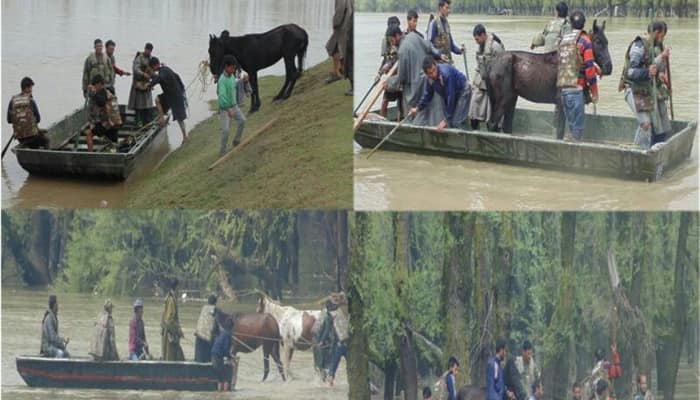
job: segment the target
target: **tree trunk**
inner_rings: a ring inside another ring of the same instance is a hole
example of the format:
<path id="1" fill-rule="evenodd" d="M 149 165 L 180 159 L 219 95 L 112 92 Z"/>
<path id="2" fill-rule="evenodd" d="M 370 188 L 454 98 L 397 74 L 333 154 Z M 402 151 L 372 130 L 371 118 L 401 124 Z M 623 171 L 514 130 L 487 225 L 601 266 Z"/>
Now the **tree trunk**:
<path id="1" fill-rule="evenodd" d="M 336 290 L 341 291 L 345 291 L 347 287 L 348 265 L 348 212 L 344 211 L 337 211 L 337 236 L 336 247 L 337 251 L 336 255 L 337 275 L 337 286 Z"/>
<path id="2" fill-rule="evenodd" d="M 442 369 L 446 367 L 449 357 L 454 355 L 459 360 L 464 372 L 458 375 L 457 387 L 464 384 L 462 376 L 470 377 L 470 357 L 469 350 L 470 336 L 468 320 L 469 306 L 469 299 L 471 295 L 471 285 L 470 272 L 472 268 L 472 240 L 474 233 L 475 214 L 453 213 L 445 213 L 445 225 L 451 237 L 449 241 L 452 245 L 447 250 L 443 268 L 443 326 L 444 340 Z"/>
<path id="3" fill-rule="evenodd" d="M 474 306 L 471 320 L 477 322 L 472 336 L 475 342 L 472 347 L 474 350 L 470 358 L 477 367 L 471 371 L 471 382 L 481 385 L 486 381 L 486 372 L 483 366 L 487 364 L 492 341 L 492 332 L 490 328 L 492 316 L 491 304 L 492 300 L 488 290 L 488 273 L 490 268 L 487 258 L 487 223 L 486 218 L 482 213 L 475 216 L 474 233 L 474 250 L 473 255 L 474 259 L 473 280 L 473 301 Z"/>
<path id="4" fill-rule="evenodd" d="M 366 244 L 369 233 L 369 215 L 365 213 L 354 213 L 355 225 L 353 231 L 351 245 L 351 255 L 348 275 L 349 279 L 348 286 L 348 298 L 350 318 L 350 337 L 348 346 L 347 369 L 349 392 L 348 396 L 349 400 L 365 400 L 370 398 L 369 361 L 368 353 L 369 348 L 368 337 L 364 323 L 364 307 L 359 289 L 356 285 L 365 279 L 365 269 L 367 265 Z"/>
<path id="5" fill-rule="evenodd" d="M 395 343 L 399 345 L 400 367 L 401 375 L 405 384 L 405 400 L 416 400 L 418 393 L 417 361 L 414 344 L 409 330 L 410 316 L 407 308 L 408 298 L 407 293 L 408 289 L 409 261 L 409 213 L 396 213 L 394 217 L 395 247 L 395 258 L 396 274 L 394 287 L 399 306 L 397 316 L 400 328 L 395 337 Z"/>

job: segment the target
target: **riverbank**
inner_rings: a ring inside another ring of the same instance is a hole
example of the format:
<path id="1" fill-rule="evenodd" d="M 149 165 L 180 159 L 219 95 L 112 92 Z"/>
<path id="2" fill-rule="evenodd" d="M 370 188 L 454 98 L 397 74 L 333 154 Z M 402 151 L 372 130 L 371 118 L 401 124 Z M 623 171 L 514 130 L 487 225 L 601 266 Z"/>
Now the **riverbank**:
<path id="1" fill-rule="evenodd" d="M 206 168 L 217 160 L 221 134 L 218 114 L 214 115 L 191 129 L 189 142 L 169 156 L 161 165 L 132 187 L 127 199 L 128 207 L 141 208 L 316 208 L 352 208 L 352 192 L 351 112 L 352 97 L 343 95 L 348 88 L 347 80 L 326 85 L 324 81 L 331 68 L 330 62 L 326 61 L 306 70 L 297 83 L 292 96 L 286 102 L 273 104 L 272 100 L 284 82 L 284 76 L 267 77 L 259 79 L 259 88 L 262 105 L 258 112 L 247 118 L 243 141 L 267 123 L 277 118 L 277 122 L 231 158 L 209 172 Z M 168 129 L 178 129 L 177 124 L 171 124 Z M 236 130 L 233 123 L 231 138 Z"/>

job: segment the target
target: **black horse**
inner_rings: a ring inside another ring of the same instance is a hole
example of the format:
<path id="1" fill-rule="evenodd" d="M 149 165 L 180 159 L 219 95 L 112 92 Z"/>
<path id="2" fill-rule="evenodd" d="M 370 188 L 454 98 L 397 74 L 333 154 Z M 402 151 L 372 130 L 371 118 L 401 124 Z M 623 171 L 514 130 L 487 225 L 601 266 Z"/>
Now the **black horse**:
<path id="1" fill-rule="evenodd" d="M 227 31 L 222 32 L 221 38 L 210 34 L 209 48 L 210 70 L 216 81 L 223 70 L 223 56 L 229 54 L 234 56 L 242 69 L 248 73 L 252 90 L 252 95 L 250 113 L 256 112 L 260 107 L 257 77 L 258 71 L 273 65 L 284 57 L 286 72 L 285 83 L 273 100 L 285 100 L 290 96 L 296 82 L 303 70 L 303 62 L 308 46 L 308 35 L 305 30 L 294 24 L 283 25 L 261 34 L 251 34 L 235 37 L 229 36 Z M 295 65 L 295 57 L 298 57 L 298 69 Z"/>
<path id="2" fill-rule="evenodd" d="M 513 117 L 518 95 L 530 101 L 538 103 L 559 104 L 559 97 L 556 85 L 559 58 L 558 51 L 542 54 L 520 51 L 507 51 L 498 55 L 491 63 L 489 67 L 486 82 L 492 110 L 488 125 L 490 130 L 497 130 L 499 122 L 503 117 L 503 132 L 512 133 Z M 603 75 L 611 75 L 613 66 L 611 57 L 608 49 L 608 41 L 604 33 L 605 20 L 600 27 L 594 19 L 593 26 L 593 31 L 591 35 L 595 60 L 601 68 Z"/>
<path id="3" fill-rule="evenodd" d="M 527 393 L 523 390 L 521 382 L 521 376 L 515 364 L 514 358 L 510 357 L 504 366 L 503 371 L 506 390 L 514 393 L 516 400 L 523 400 L 527 399 Z M 475 385 L 465 385 L 457 392 L 457 400 L 487 400 L 487 393 L 486 388 Z"/>

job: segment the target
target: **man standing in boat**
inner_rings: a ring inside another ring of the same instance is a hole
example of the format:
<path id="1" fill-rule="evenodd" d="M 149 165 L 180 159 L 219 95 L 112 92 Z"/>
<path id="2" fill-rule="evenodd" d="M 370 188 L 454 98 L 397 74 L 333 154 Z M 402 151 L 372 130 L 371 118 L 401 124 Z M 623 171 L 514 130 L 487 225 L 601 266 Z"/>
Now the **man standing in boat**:
<path id="1" fill-rule="evenodd" d="M 441 54 L 447 56 L 447 61 L 451 64 L 453 63 L 452 54 L 460 55 L 464 52 L 464 48 L 459 48 L 455 43 L 451 34 L 450 25 L 447 19 L 450 13 L 451 1 L 449 0 L 438 0 L 438 16 L 430 22 L 428 30 L 428 39 L 436 48 L 440 50 Z"/>
<path id="2" fill-rule="evenodd" d="M 625 55 L 625 65 L 623 69 L 619 89 L 624 91 L 625 100 L 636 117 L 639 125 L 635 134 L 634 143 L 644 149 L 648 149 L 655 144 L 663 142 L 671 131 L 671 126 L 665 102 L 668 98 L 668 83 L 667 62 L 670 55 L 670 49 L 664 49 L 663 41 L 667 32 L 667 24 L 662 21 L 654 21 L 649 27 L 645 37 L 637 36 L 631 43 Z M 654 102 L 653 95 L 654 87 L 656 91 L 656 102 Z"/>
<path id="3" fill-rule="evenodd" d="M 143 300 L 139 298 L 134 302 L 134 316 L 130 322 L 129 327 L 129 359 L 133 361 L 138 361 L 149 355 L 148 344 L 146 340 L 145 327 L 143 319 Z"/>
<path id="4" fill-rule="evenodd" d="M 433 99 L 435 93 L 438 93 L 444 103 L 444 118 L 437 126 L 438 131 L 449 127 L 456 128 L 466 121 L 471 95 L 471 88 L 468 83 L 466 76 L 450 64 L 437 64 L 432 56 L 427 56 L 423 62 L 423 69 L 428 79 L 424 92 L 416 107 L 410 110 L 409 115 L 414 116 L 420 111 L 426 108 Z"/>
<path id="5" fill-rule="evenodd" d="M 116 65 L 114 53 L 115 52 L 116 44 L 113 40 L 108 40 L 105 45 L 106 49 L 106 53 L 112 65 L 113 71 L 115 75 L 112 84 L 113 85 L 106 88 L 111 91 L 115 95 L 115 91 L 114 84 L 116 80 L 116 75 L 123 76 L 131 76 L 131 73 L 123 70 Z"/>
<path id="6" fill-rule="evenodd" d="M 149 64 L 153 48 L 152 43 L 146 43 L 143 52 L 137 52 L 132 65 L 133 76 L 128 105 L 128 109 L 135 110 L 136 116 L 136 121 L 138 126 L 148 123 L 152 117 L 149 111 L 154 107 L 152 98 L 150 82 L 153 72 Z"/>
<path id="7" fill-rule="evenodd" d="M 104 81 L 106 87 L 113 87 L 114 81 L 114 71 L 111 60 L 103 51 L 103 43 L 101 39 L 95 39 L 94 44 L 94 52 L 89 55 L 85 60 L 82 81 L 82 87 L 83 95 L 86 99 L 89 95 L 88 88 L 95 76 L 101 76 Z"/>
<path id="8" fill-rule="evenodd" d="M 479 129 L 480 122 L 489 120 L 491 113 L 491 105 L 487 90 L 486 80 L 488 67 L 492 60 L 500 53 L 505 51 L 504 47 L 499 37 L 492 33 L 487 33 L 483 24 L 477 24 L 473 30 L 473 37 L 478 46 L 478 49 L 475 56 L 477 64 L 474 78 L 472 82 L 473 88 L 473 96 L 469 110 L 469 118 L 471 121 L 471 128 L 475 130 Z"/>
<path id="9" fill-rule="evenodd" d="M 175 277 L 170 283 L 170 287 L 165 300 L 165 308 L 163 313 L 161 322 L 162 334 L 162 359 L 166 361 L 184 361 L 184 354 L 180 344 L 180 339 L 184 336 L 179 321 L 177 298 L 177 291 L 178 281 Z"/>
<path id="10" fill-rule="evenodd" d="M 195 333 L 195 362 L 207 363 L 211 361 L 211 353 L 214 340 L 218 335 L 220 330 L 216 318 L 218 311 L 216 307 L 217 299 L 216 295 L 210 295 L 208 299 L 208 304 L 202 307 L 198 320 Z"/>
<path id="11" fill-rule="evenodd" d="M 103 311 L 99 314 L 95 323 L 95 331 L 91 347 L 90 354 L 98 361 L 118 361 L 119 359 L 115 337 L 115 327 L 112 315 L 113 305 L 109 299 L 104 303 Z"/>
<path id="12" fill-rule="evenodd" d="M 555 18 L 549 22 L 542 32 L 538 33 L 533 39 L 529 48 L 533 50 L 538 47 L 544 46 L 544 53 L 550 53 L 558 50 L 560 42 L 563 36 L 571 32 L 571 26 L 568 20 L 568 5 L 564 2 L 559 2 L 555 8 Z"/>
<path id="13" fill-rule="evenodd" d="M 42 323 L 42 333 L 40 354 L 44 357 L 57 358 L 69 358 L 70 356 L 66 348 L 70 340 L 69 338 L 63 338 L 58 335 L 58 321 L 57 317 L 59 306 L 58 308 L 57 297 L 54 295 L 50 295 L 48 301 L 49 309 L 45 311 Z"/>
<path id="14" fill-rule="evenodd" d="M 387 74 L 398 60 L 398 45 L 392 44 L 389 40 L 385 34 L 382 43 L 382 62 L 379 70 L 375 78 L 375 82 L 379 81 L 382 75 Z M 386 118 L 389 102 L 397 101 L 399 110 L 400 118 L 402 118 L 403 112 L 401 93 L 400 91 L 394 91 L 387 89 L 384 93 L 380 110 L 380 115 Z M 400 21 L 398 17 L 393 16 L 388 18 L 387 23 L 387 29 L 393 26 L 400 26 Z"/>
<path id="15" fill-rule="evenodd" d="M 34 83 L 30 77 L 24 77 L 21 82 L 21 91 L 18 95 L 13 96 L 9 103 L 7 113 L 7 122 L 13 125 L 13 136 L 21 143 L 32 149 L 40 148 L 48 148 L 49 142 L 43 131 L 38 128 L 38 124 L 41 118 L 39 112 L 38 107 L 32 95 Z"/>
<path id="16" fill-rule="evenodd" d="M 408 110 L 416 106 L 423 93 L 426 78 L 422 66 L 423 61 L 428 55 L 446 62 L 447 56 L 440 54 L 438 50 L 416 32 L 403 33 L 399 27 L 394 26 L 387 29 L 386 36 L 391 43 L 398 46 L 398 73 L 388 78 L 383 84 L 384 89 L 402 92 L 403 109 Z M 443 118 L 442 102 L 438 101 L 436 97 L 426 109 L 416 115 L 411 122 L 415 125 L 437 125 Z"/>
<path id="17" fill-rule="evenodd" d="M 94 151 L 93 136 L 107 137 L 114 145 L 118 144 L 118 132 L 122 124 L 118 101 L 115 95 L 106 89 L 104 80 L 101 75 L 97 75 L 92 79 L 90 87 L 88 85 L 89 101 L 89 120 L 83 129 L 86 135 L 88 150 L 90 152 Z"/>
<path id="18" fill-rule="evenodd" d="M 165 126 L 165 114 L 172 109 L 172 117 L 178 124 L 182 132 L 183 142 L 186 142 L 188 138 L 184 121 L 187 117 L 186 110 L 186 89 L 179 75 L 167 66 L 161 64 L 157 57 L 150 57 L 149 66 L 154 72 L 150 82 L 151 87 L 156 85 L 160 85 L 163 92 L 156 97 L 156 104 L 159 114 L 159 123 L 161 127 Z"/>
<path id="19" fill-rule="evenodd" d="M 582 11 L 578 10 L 572 13 L 570 17 L 572 32 L 563 37 L 559 46 L 559 63 L 557 79 L 561 108 L 574 141 L 582 141 L 585 123 L 585 99 L 584 90 L 589 91 L 593 102 L 598 103 L 598 92 L 597 79 L 598 69 L 595 63 L 591 38 L 583 29 L 585 24 L 585 16 Z M 563 137 L 562 125 L 559 121 L 557 125 L 558 129 L 557 137 Z"/>

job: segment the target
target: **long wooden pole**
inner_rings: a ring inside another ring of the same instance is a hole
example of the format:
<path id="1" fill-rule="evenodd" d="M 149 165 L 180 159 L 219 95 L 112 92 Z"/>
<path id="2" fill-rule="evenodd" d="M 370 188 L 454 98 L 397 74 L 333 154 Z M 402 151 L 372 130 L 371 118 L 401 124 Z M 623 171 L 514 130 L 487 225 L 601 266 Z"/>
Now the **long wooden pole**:
<path id="1" fill-rule="evenodd" d="M 13 133 L 11 137 L 7 143 L 4 147 L 2 151 L 2 154 L 0 158 L 4 158 L 4 156 L 8 149 L 10 145 L 14 139 L 15 138 L 14 133 Z"/>
<path id="2" fill-rule="evenodd" d="M 665 57 L 666 62 L 667 76 L 668 80 L 668 84 L 669 100 L 670 104 L 671 120 L 675 120 L 674 114 L 673 99 L 673 94 L 671 77 L 670 56 L 669 57 Z"/>
<path id="3" fill-rule="evenodd" d="M 390 133 L 383 138 L 370 152 L 367 157 L 368 160 L 374 153 L 385 141 L 389 139 L 389 137 L 393 135 L 402 125 L 408 118 L 409 117 L 406 117 L 395 126 Z"/>
<path id="4" fill-rule="evenodd" d="M 377 100 L 383 93 L 386 89 L 380 84 L 379 88 L 373 96 L 371 97 L 369 102 L 365 108 L 361 113 L 356 119 L 353 126 L 353 132 L 355 132 L 370 111 L 372 107 Z M 387 80 L 391 76 L 395 74 L 398 69 L 398 61 L 390 70 L 387 74 L 383 75 L 380 81 L 383 82 Z"/>
<path id="5" fill-rule="evenodd" d="M 230 158 L 235 154 L 245 147 L 255 138 L 275 124 L 279 118 L 277 117 L 264 125 L 239 145 L 221 157 L 209 166 L 208 169 L 210 171 L 222 163 Z"/>

